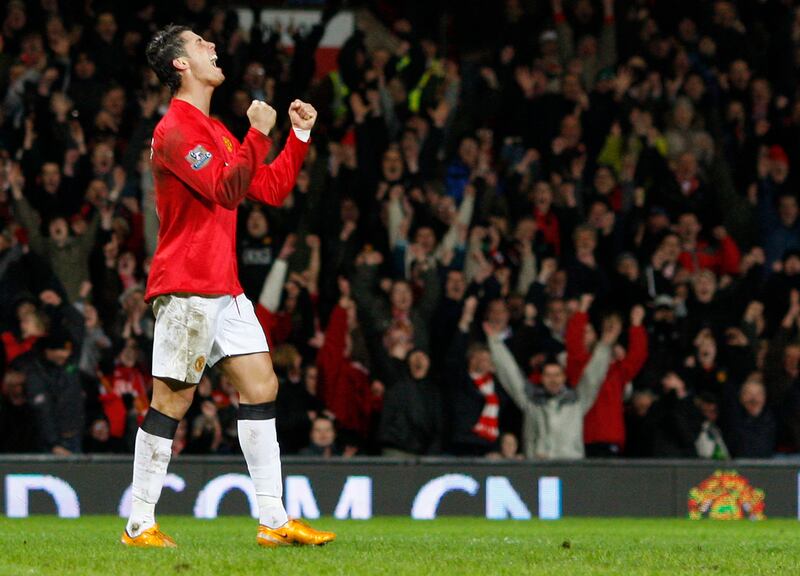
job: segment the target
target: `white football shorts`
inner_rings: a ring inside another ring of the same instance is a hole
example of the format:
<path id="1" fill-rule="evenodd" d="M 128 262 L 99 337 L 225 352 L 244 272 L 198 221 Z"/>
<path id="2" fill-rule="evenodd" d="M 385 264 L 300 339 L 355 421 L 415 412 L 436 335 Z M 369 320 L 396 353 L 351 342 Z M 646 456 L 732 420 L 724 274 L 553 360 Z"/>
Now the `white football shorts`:
<path id="1" fill-rule="evenodd" d="M 156 319 L 154 334 L 152 375 L 159 378 L 168 378 L 192 384 L 199 383 L 206 365 L 212 366 L 225 357 L 269 351 L 263 330 L 257 319 L 253 305 L 243 293 L 237 296 L 205 296 L 186 294 L 167 294 L 154 298 L 153 308 Z"/>

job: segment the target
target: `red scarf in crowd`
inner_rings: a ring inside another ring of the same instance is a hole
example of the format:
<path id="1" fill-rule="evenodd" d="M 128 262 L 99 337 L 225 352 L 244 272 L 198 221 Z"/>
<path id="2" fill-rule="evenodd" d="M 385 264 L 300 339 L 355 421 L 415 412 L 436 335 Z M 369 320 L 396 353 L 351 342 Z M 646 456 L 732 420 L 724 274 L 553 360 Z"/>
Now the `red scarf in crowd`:
<path id="1" fill-rule="evenodd" d="M 544 213 L 534 207 L 533 214 L 537 226 L 537 230 L 541 232 L 545 243 L 552 246 L 556 256 L 560 255 L 561 250 L 560 239 L 560 227 L 558 219 L 555 214 L 551 211 Z"/>
<path id="2" fill-rule="evenodd" d="M 471 376 L 476 387 L 484 398 L 484 405 L 480 416 L 477 422 L 473 428 L 474 433 L 490 442 L 494 442 L 498 439 L 499 433 L 499 424 L 498 420 L 499 408 L 499 398 L 495 391 L 495 385 L 492 373 L 487 373 L 476 378 Z"/>

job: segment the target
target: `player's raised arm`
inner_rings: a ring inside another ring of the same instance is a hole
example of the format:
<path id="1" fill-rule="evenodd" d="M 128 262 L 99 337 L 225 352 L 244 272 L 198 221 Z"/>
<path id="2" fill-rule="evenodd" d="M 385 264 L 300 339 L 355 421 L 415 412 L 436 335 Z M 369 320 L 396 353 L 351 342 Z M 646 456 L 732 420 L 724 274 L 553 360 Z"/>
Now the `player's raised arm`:
<path id="1" fill-rule="evenodd" d="M 269 205 L 280 206 L 293 188 L 298 174 L 302 166 L 308 147 L 310 132 L 317 118 L 317 112 L 311 105 L 295 99 L 289 107 L 289 115 L 292 125 L 292 129 L 285 145 L 279 156 L 269 165 L 259 167 L 248 194 L 249 198 Z"/>
<path id="2" fill-rule="evenodd" d="M 266 103 L 254 100 L 247 111 L 251 127 L 236 154 L 234 161 L 230 163 L 225 162 L 211 136 L 204 129 L 188 126 L 182 131 L 174 130 L 164 135 L 163 153 L 166 167 L 191 188 L 206 198 L 228 209 L 234 209 L 247 194 L 270 149 L 271 143 L 268 135 L 275 123 L 276 111 Z"/>

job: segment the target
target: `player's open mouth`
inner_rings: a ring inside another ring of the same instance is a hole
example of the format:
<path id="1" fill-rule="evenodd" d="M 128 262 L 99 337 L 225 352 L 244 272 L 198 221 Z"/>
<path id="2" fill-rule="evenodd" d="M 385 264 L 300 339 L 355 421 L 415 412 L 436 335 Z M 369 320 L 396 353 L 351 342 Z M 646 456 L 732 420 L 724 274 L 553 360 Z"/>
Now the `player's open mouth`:
<path id="1" fill-rule="evenodd" d="M 213 55 L 210 57 L 210 61 L 213 67 L 217 68 L 217 59 L 218 59 L 217 55 Z"/>

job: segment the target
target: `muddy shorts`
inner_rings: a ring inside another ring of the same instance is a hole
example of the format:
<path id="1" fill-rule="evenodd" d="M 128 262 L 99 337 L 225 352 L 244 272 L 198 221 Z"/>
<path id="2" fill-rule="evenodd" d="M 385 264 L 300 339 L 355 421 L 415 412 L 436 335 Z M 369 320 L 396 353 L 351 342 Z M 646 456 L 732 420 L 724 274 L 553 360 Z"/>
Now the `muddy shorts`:
<path id="1" fill-rule="evenodd" d="M 243 294 L 236 296 L 202 296 L 186 294 L 170 294 L 157 297 L 152 304 L 156 319 L 153 349 L 153 377 L 168 378 L 194 384 L 199 382 L 206 366 L 212 366 L 225 357 L 268 351 L 267 341 L 252 304 Z"/>

